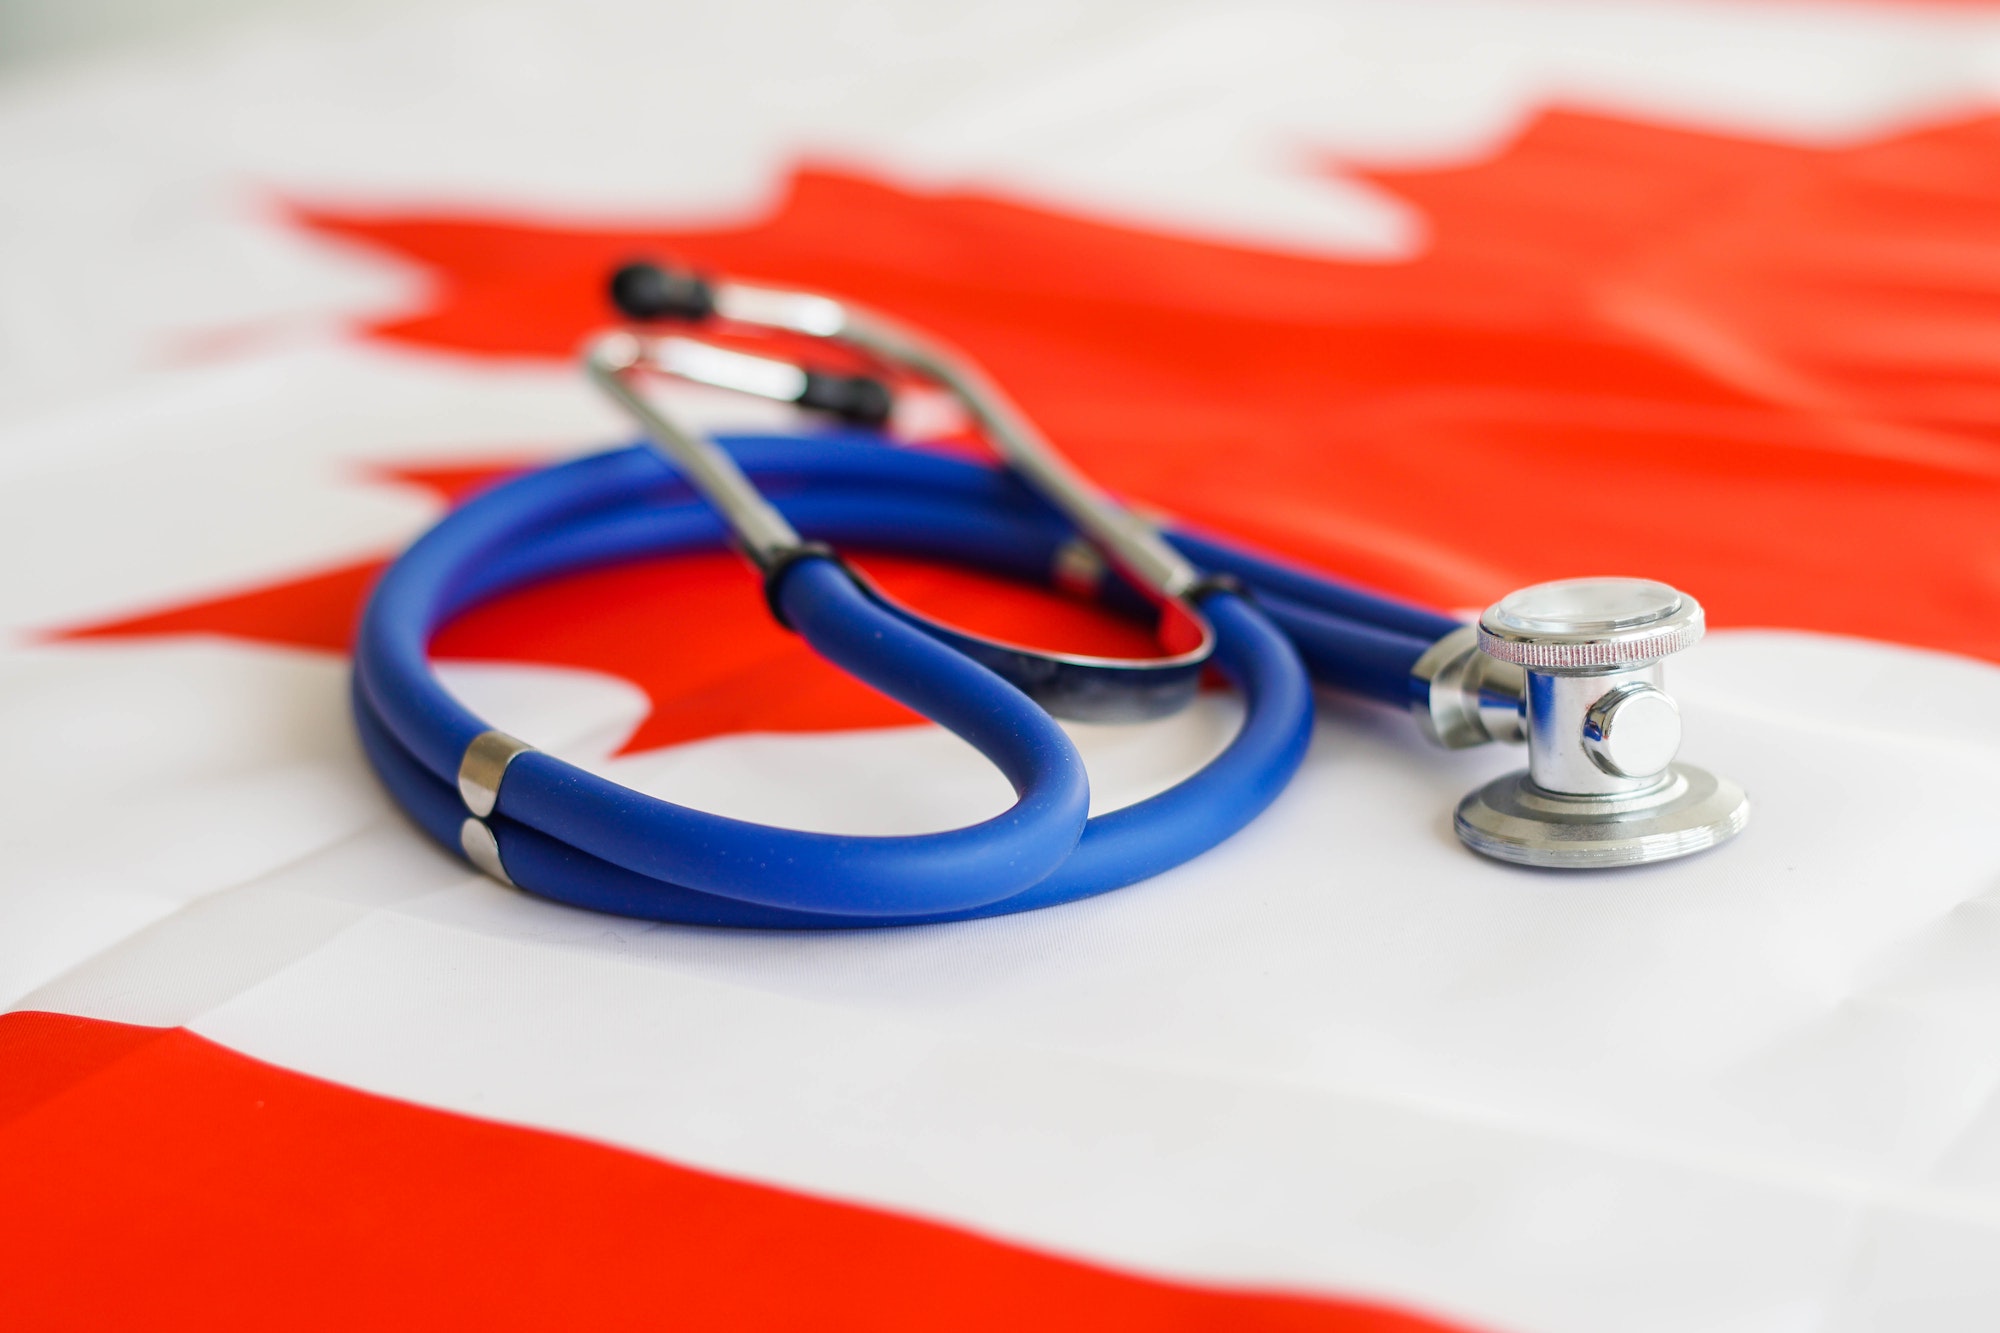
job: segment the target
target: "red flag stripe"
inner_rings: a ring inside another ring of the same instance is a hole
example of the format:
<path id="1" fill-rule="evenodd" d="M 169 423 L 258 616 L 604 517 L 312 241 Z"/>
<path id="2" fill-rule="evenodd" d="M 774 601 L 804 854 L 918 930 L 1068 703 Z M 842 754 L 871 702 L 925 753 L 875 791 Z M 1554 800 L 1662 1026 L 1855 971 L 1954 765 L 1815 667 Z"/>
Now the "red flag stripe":
<path id="1" fill-rule="evenodd" d="M 252 1060 L 181 1029 L 148 1029 L 38 1012 L 0 1014 L 0 1320 L 11 1331 L 84 1328 L 351 1329 L 390 1320 L 398 1327 L 1012 1330 L 1017 1329 L 1323 1330 L 1327 1333 L 1442 1333 L 1446 1325 L 1374 1305 L 1164 1282 L 1059 1258 L 928 1222 L 716 1176 L 556 1134 L 492 1124 L 359 1092 Z"/>

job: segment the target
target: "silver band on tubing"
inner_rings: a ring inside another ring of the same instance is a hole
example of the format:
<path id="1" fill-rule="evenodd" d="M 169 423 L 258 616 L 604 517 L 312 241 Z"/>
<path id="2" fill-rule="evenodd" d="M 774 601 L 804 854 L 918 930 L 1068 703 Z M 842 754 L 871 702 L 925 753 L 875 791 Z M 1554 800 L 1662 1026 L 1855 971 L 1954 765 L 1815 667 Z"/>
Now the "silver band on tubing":
<path id="1" fill-rule="evenodd" d="M 496 837 L 485 820 L 494 812 L 507 768 L 517 756 L 536 748 L 503 732 L 489 729 L 474 738 L 467 746 L 458 769 L 457 789 L 470 815 L 461 823 L 459 840 L 462 851 L 475 868 L 505 886 L 516 887 L 501 859 Z"/>
<path id="2" fill-rule="evenodd" d="M 508 765 L 520 754 L 536 748 L 499 730 L 489 730 L 475 737 L 464 752 L 457 776 L 457 789 L 469 813 L 476 818 L 484 819 L 491 815 L 497 803 L 501 784 Z"/>
<path id="3" fill-rule="evenodd" d="M 496 838 L 491 829 L 482 819 L 469 817 L 462 824 L 460 830 L 460 843 L 462 851 L 474 867 L 489 877 L 510 888 L 518 887 L 508 874 L 501 860 Z"/>

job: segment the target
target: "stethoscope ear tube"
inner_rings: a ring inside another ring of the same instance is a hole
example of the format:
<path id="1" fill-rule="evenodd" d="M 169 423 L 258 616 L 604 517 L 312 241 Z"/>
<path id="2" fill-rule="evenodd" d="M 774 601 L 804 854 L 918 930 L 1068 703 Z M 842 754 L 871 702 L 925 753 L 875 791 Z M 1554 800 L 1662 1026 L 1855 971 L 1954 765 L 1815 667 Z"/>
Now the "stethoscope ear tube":
<path id="1" fill-rule="evenodd" d="M 1058 718 L 1099 721 L 1133 721 L 1175 713 L 1191 699 L 1213 647 L 1213 633 L 1189 597 L 1200 576 L 1157 532 L 1088 484 L 1007 408 L 1003 400 L 945 357 L 923 362 L 1020 455 L 1012 461 L 1017 478 L 1091 537 L 1073 542 L 1079 564 L 1100 579 L 1108 569 L 1106 553 L 1124 553 L 1116 567 L 1152 606 L 1164 655 L 1118 659 L 1086 658 L 993 639 L 924 617 L 869 588 L 882 606 L 993 670 Z M 724 350 L 681 337 L 614 331 L 592 340 L 584 350 L 583 365 L 592 382 L 635 419 L 649 440 L 729 527 L 733 541 L 771 587 L 794 559 L 818 552 L 733 456 L 641 390 L 645 373 L 662 373 L 804 402 L 813 375 L 791 364 Z M 613 287 L 628 286 L 645 265 L 621 270 Z M 924 357 L 920 345 L 902 349 L 905 359 Z M 867 329 L 842 307 L 842 324 Z M 784 623 L 783 608 L 771 597 L 772 612 Z"/>

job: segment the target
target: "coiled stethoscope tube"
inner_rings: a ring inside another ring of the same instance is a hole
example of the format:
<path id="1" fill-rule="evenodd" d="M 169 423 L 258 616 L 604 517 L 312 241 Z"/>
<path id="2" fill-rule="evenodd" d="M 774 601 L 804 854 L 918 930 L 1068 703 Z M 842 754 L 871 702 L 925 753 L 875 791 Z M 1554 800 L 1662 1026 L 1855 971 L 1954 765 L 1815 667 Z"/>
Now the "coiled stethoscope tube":
<path id="1" fill-rule="evenodd" d="M 503 880 L 577 906 L 663 920 L 759 927 L 873 926 L 962 919 L 1061 903 L 1150 877 L 1214 846 L 1257 816 L 1297 771 L 1312 725 L 1308 675 L 1394 703 L 1407 702 L 1415 663 L 1456 621 L 1329 581 L 1211 538 L 1143 525 L 1094 489 L 1064 489 L 1076 476 L 945 356 L 881 334 L 838 307 L 852 342 L 955 389 L 989 431 L 1012 432 L 1008 470 L 900 447 L 865 433 L 740 437 L 721 447 L 675 425 L 625 383 L 644 350 L 638 339 L 597 343 L 590 368 L 648 428 L 651 444 L 579 459 L 501 483 L 447 516 L 387 570 L 366 608 L 356 655 L 354 709 L 366 754 L 399 803 L 433 836 Z M 427 642 L 453 615 L 524 584 L 614 561 L 716 548 L 733 540 L 763 571 L 774 612 L 830 661 L 970 741 L 998 766 L 1018 795 L 1007 812 L 963 830 L 896 838 L 805 833 L 719 817 L 633 792 L 493 731 L 444 691 L 427 662 Z M 978 639 L 898 606 L 837 561 L 832 545 L 891 550 L 1073 587 L 1079 537 L 1106 556 L 1094 592 L 1113 610 L 1198 624 L 1200 656 L 1164 689 L 1154 659 L 1073 659 Z M 1199 771 L 1155 798 L 1087 820 L 1088 785 L 1075 747 L 1030 693 L 1089 714 L 1128 685 L 1142 715 L 1188 690 L 1208 660 L 1244 694 L 1246 719 L 1227 747 Z M 736 304 L 786 312 L 787 326 L 833 323 L 819 298 L 766 294 Z"/>

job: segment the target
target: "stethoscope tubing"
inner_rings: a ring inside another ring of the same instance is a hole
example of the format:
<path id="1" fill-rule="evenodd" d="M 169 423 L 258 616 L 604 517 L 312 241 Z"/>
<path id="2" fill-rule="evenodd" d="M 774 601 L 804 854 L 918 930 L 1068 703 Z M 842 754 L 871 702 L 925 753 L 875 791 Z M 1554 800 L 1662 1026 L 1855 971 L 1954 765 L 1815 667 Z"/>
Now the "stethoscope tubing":
<path id="1" fill-rule="evenodd" d="M 1252 600 L 1224 591 L 1203 601 L 1217 635 L 1215 664 L 1246 696 L 1245 722 L 1220 756 L 1166 793 L 1086 821 L 1088 794 L 1080 758 L 1058 726 L 1011 687 L 870 598 L 831 560 L 798 560 L 775 590 L 786 619 L 825 657 L 970 740 L 1000 766 L 1019 798 L 1006 813 L 968 828 L 904 838 L 861 838 L 770 828 L 648 798 L 535 751 L 515 758 L 489 823 L 509 877 L 524 888 L 579 906 L 650 918 L 719 925 L 812 928 L 915 924 L 1016 911 L 1073 900 L 1152 876 L 1210 848 L 1248 823 L 1275 798 L 1303 758 L 1313 715 L 1307 664 L 1318 678 L 1400 704 L 1414 659 L 1456 621 L 1320 578 L 1201 535 L 1173 532 L 1168 537 L 1201 566 L 1243 581 Z M 613 561 L 719 548 L 724 527 L 652 450 L 633 448 L 591 456 L 504 482 L 455 511 L 393 565 L 369 603 L 356 656 L 355 707 L 364 750 L 397 800 L 435 839 L 454 847 L 465 815 L 454 781 L 465 747 L 487 726 L 445 692 L 428 665 L 427 642 L 449 618 L 512 587 Z M 850 436 L 760 436 L 729 441 L 730 453 L 809 538 L 956 561 L 1016 577 L 1044 578 L 1071 528 L 1008 475 L 973 462 Z"/>
<path id="2" fill-rule="evenodd" d="M 575 907 L 686 924 L 749 928 L 844 929 L 934 924 L 1007 914 L 1084 899 L 1149 878 L 1215 847 L 1254 820 L 1286 786 L 1304 756 L 1312 730 L 1310 685 L 1281 636 L 1234 595 L 1213 599 L 1219 620 L 1217 666 L 1245 695 L 1245 723 L 1224 750 L 1194 775 L 1155 797 L 1088 819 L 1072 852 L 1055 871 L 1016 893 L 987 903 L 899 913 L 796 910 L 708 892 L 645 876 L 501 814 L 489 819 L 510 877 L 521 887 Z M 453 787 L 422 766 L 389 734 L 356 684 L 356 712 L 364 752 L 399 806 L 441 845 L 455 848 L 465 812 Z"/>

